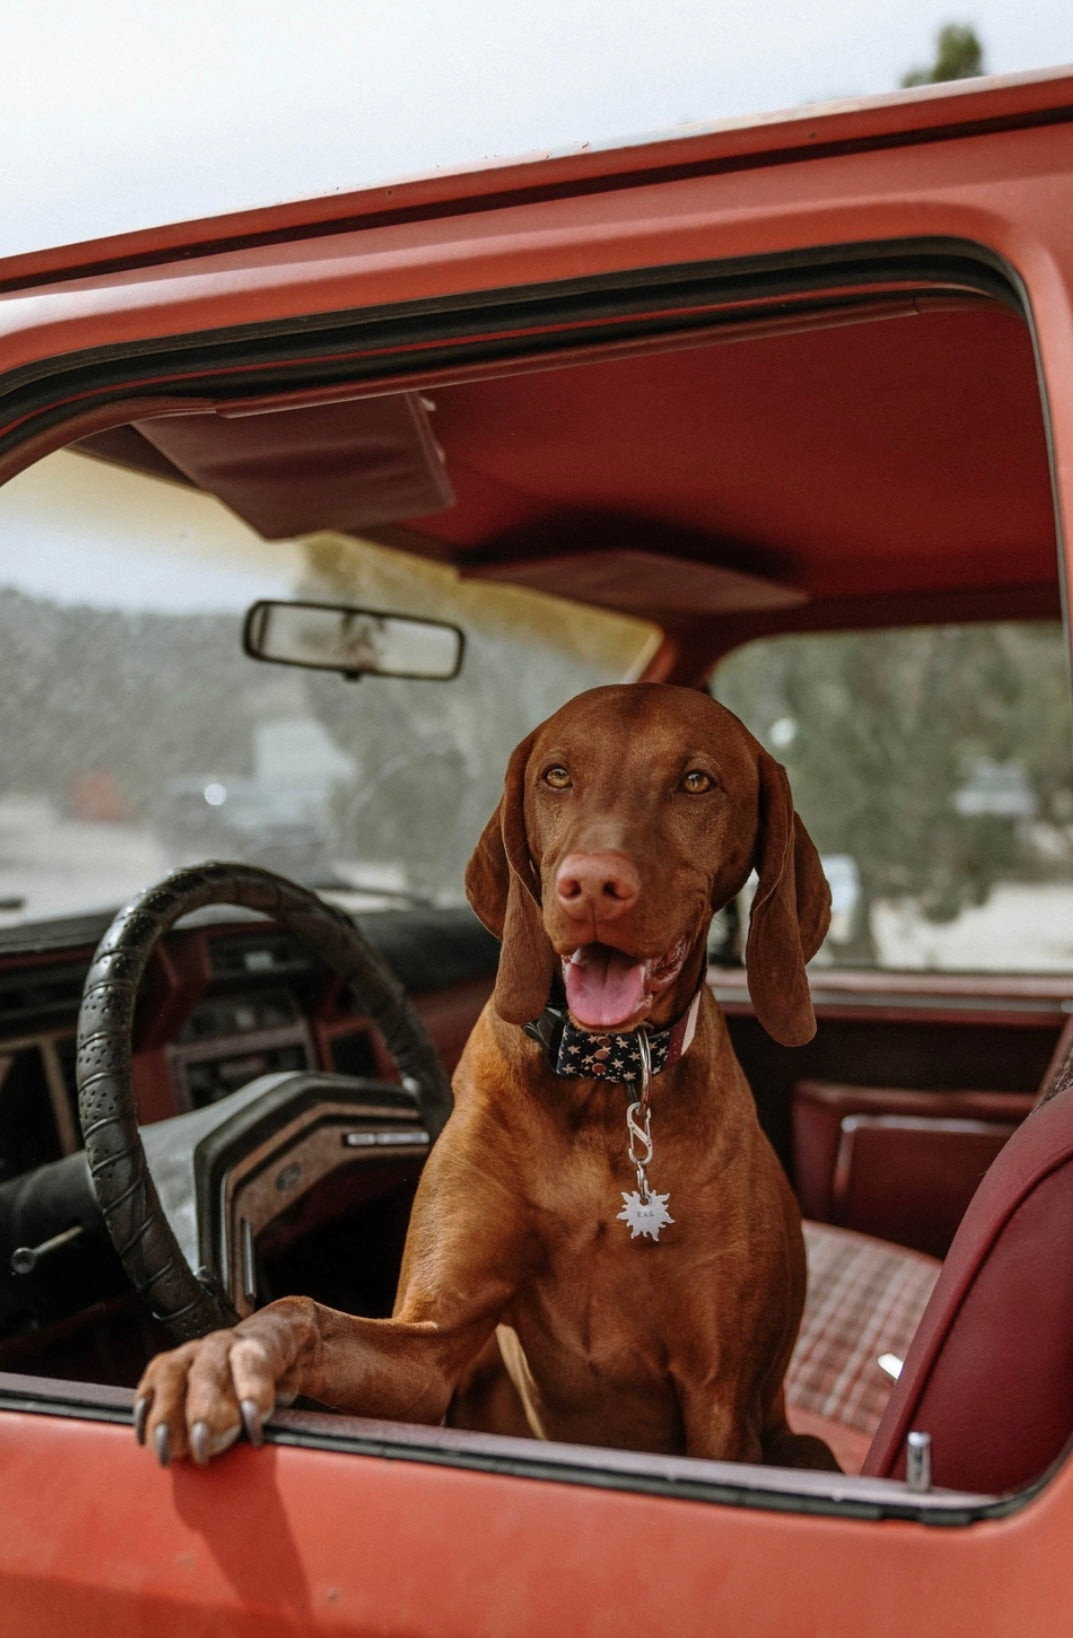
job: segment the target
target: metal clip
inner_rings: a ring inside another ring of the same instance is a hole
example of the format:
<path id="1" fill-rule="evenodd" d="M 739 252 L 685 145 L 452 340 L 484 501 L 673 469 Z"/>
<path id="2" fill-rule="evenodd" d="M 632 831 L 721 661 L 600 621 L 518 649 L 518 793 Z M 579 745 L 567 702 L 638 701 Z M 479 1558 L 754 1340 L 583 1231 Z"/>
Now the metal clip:
<path id="1" fill-rule="evenodd" d="M 639 1192 L 644 1202 L 649 1198 L 646 1168 L 652 1159 L 653 1147 L 650 1132 L 651 1113 L 648 1100 L 651 1077 L 651 1051 L 647 1033 L 643 1028 L 638 1030 L 636 1035 L 641 1074 L 633 1084 L 638 1097 L 627 1108 L 627 1124 L 629 1136 L 628 1158 L 635 1165 Z M 643 1151 L 639 1154 L 636 1147 L 639 1142 Z M 636 1119 L 639 1112 L 644 1125 Z"/>
<path id="2" fill-rule="evenodd" d="M 648 1189 L 646 1169 L 652 1158 L 653 1148 L 650 1132 L 651 1110 L 640 1101 L 635 1101 L 628 1106 L 626 1115 L 629 1139 L 628 1158 L 635 1165 L 639 1192 L 643 1201 L 648 1199 Z M 637 1119 L 638 1112 L 642 1113 L 643 1125 Z M 642 1147 L 638 1153 L 638 1144 Z"/>

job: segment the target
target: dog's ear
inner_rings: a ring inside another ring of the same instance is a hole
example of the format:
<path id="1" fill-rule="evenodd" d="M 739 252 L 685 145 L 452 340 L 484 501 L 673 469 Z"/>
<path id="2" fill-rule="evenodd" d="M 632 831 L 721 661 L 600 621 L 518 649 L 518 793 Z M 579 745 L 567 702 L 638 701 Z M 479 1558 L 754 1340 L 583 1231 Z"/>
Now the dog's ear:
<path id="1" fill-rule="evenodd" d="M 785 770 L 764 751 L 760 755 L 760 820 L 756 864 L 759 880 L 752 907 L 746 950 L 747 983 L 758 1019 L 770 1035 L 783 1045 L 802 1045 L 812 1038 L 816 1028 L 805 965 L 821 945 L 830 921 L 830 891 L 814 844 L 794 810 Z"/>
<path id="2" fill-rule="evenodd" d="M 548 1000 L 555 968 L 555 955 L 544 930 L 539 895 L 539 878 L 529 853 L 524 816 L 524 782 L 527 763 L 535 735 L 531 735 L 516 748 L 508 764 L 503 797 L 481 835 L 464 875 L 468 900 L 480 920 L 501 942 L 502 946 L 493 999 L 497 1012 L 507 1023 L 524 1024 L 538 1017 Z"/>

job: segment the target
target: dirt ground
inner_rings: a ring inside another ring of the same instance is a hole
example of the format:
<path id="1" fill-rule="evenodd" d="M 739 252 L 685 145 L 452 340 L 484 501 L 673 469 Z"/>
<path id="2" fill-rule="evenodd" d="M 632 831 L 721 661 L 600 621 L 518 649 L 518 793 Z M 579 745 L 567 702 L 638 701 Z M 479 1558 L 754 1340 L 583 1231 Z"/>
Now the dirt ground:
<path id="1" fill-rule="evenodd" d="M 1030 884 L 997 884 L 984 905 L 964 912 L 955 922 L 938 925 L 903 909 L 881 904 L 876 910 L 876 933 L 884 967 L 919 968 L 958 971 L 1061 971 L 1073 968 L 1073 884 Z"/>
<path id="2" fill-rule="evenodd" d="M 133 824 L 82 821 L 60 817 L 46 799 L 13 797 L 0 801 L 0 928 L 20 921 L 73 914 L 83 910 L 115 908 L 140 888 L 163 876 L 171 864 L 163 847 L 145 829 Z"/>
<path id="3" fill-rule="evenodd" d="M 46 798 L 0 798 L 0 930 L 22 922 L 77 914 L 84 911 L 115 910 L 143 888 L 154 883 L 178 865 L 192 861 L 175 856 L 146 826 L 130 823 L 79 820 L 61 816 Z M 405 885 L 401 871 L 390 865 L 336 859 L 326 862 L 336 886 L 359 888 L 368 907 L 391 903 Z M 285 869 L 269 860 L 269 868 Z"/>

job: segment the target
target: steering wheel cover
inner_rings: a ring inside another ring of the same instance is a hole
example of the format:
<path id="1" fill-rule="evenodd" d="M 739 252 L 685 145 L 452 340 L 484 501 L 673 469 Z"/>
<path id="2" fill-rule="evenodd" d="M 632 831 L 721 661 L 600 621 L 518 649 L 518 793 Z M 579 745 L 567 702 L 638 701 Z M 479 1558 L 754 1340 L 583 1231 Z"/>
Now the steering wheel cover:
<path id="1" fill-rule="evenodd" d="M 232 1324 L 237 1317 L 220 1291 L 189 1267 L 165 1215 L 147 1163 L 138 1125 L 131 1074 L 132 1028 L 139 985 L 156 942 L 183 916 L 211 904 L 231 904 L 264 914 L 283 926 L 352 988 L 364 1012 L 379 1030 L 405 1082 L 414 1093 L 430 1136 L 434 1141 L 451 1111 L 451 1089 L 436 1052 L 399 982 L 345 914 L 291 881 L 254 866 L 215 862 L 176 871 L 132 900 L 119 912 L 98 946 L 86 980 L 79 1017 L 76 1068 L 80 1118 L 89 1169 L 107 1228 L 126 1272 L 136 1290 L 178 1341 L 191 1340 L 218 1326 Z"/>

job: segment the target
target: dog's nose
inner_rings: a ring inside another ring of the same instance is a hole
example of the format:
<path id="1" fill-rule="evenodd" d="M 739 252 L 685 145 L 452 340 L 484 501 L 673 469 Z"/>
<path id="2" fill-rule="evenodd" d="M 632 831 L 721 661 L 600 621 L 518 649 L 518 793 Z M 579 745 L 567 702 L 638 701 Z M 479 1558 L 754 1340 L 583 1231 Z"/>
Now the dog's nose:
<path id="1" fill-rule="evenodd" d="M 637 871 L 627 856 L 616 852 L 575 853 L 564 859 L 556 874 L 556 895 L 563 910 L 574 918 L 593 918 L 604 922 L 616 919 L 630 909 L 639 896 L 640 885 Z"/>

